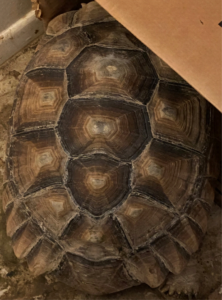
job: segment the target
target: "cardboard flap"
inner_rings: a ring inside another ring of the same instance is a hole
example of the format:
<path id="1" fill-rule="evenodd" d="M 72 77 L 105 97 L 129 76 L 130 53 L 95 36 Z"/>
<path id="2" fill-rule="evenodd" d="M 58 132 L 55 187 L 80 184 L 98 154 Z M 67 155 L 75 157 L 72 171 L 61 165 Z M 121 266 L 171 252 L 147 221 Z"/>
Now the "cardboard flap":
<path id="1" fill-rule="evenodd" d="M 135 0 L 96 0 L 102 6 L 114 17 L 136 36 L 154 52 L 159 56 L 209 101 L 222 112 L 222 100 L 221 93 L 222 89 L 221 78 L 222 57 L 221 46 L 222 21 L 221 6 L 221 0 L 215 0 L 211 1 L 207 0 Z"/>

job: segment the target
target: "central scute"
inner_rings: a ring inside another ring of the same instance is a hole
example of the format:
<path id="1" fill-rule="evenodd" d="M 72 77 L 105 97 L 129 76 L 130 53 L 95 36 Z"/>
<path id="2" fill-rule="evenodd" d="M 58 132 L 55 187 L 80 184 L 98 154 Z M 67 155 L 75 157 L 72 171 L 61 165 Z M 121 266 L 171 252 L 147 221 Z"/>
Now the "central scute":
<path id="1" fill-rule="evenodd" d="M 109 99 L 98 96 L 81 99 L 70 99 L 65 105 L 58 124 L 58 129 L 64 149 L 72 156 L 87 155 L 91 153 L 104 153 L 117 159 L 121 159 L 125 161 L 131 161 L 132 158 L 136 158 L 143 150 L 152 137 L 147 111 L 145 106 L 131 103 L 113 98 Z"/>
<path id="2" fill-rule="evenodd" d="M 103 214 L 125 200 L 128 195 L 130 183 L 129 182 L 131 167 L 129 164 L 124 164 L 103 155 L 97 154 L 86 158 L 82 158 L 68 161 L 68 180 L 67 185 L 71 192 L 76 202 L 83 208 L 89 211 L 92 215 L 99 216 Z"/>

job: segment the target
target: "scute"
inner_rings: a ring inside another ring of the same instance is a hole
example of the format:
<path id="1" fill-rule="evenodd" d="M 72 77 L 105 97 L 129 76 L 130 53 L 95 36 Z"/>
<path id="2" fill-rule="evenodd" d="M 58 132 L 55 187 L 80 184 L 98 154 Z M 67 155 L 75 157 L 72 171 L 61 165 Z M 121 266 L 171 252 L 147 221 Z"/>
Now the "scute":
<path id="1" fill-rule="evenodd" d="M 76 58 L 83 49 L 83 48 L 89 44 L 88 40 L 86 36 L 81 29 L 77 28 L 75 29 L 73 28 L 56 37 L 56 44 L 54 39 L 51 40 L 42 47 L 40 51 L 36 53 L 36 55 L 30 63 L 27 70 L 31 70 L 35 68 L 53 68 L 64 69 L 71 63 L 74 58 Z M 60 59 L 62 56 L 62 60 Z"/>
<path id="2" fill-rule="evenodd" d="M 149 239 L 154 235 L 166 227 L 173 220 L 174 216 L 171 211 L 167 211 L 166 207 L 162 206 L 148 198 L 149 197 L 135 196 L 131 195 L 125 202 L 117 211 L 115 215 L 120 223 L 129 242 L 132 248 L 135 249 L 141 248 L 147 246 Z"/>
<path id="3" fill-rule="evenodd" d="M 134 157 L 138 156 L 144 147 L 151 138 L 151 132 L 148 120 L 148 116 L 145 107 L 118 100 L 118 101 L 113 97 L 109 99 L 96 99 L 91 96 L 87 99 L 75 100 L 70 99 L 65 106 L 58 124 L 58 129 L 64 148 L 73 156 L 77 156 L 83 153 L 87 154 L 93 151 L 97 153 L 106 153 L 121 159 L 128 161 Z"/>
<path id="4" fill-rule="evenodd" d="M 26 223 L 27 219 L 31 218 L 30 217 L 30 214 L 28 213 L 24 204 L 19 201 L 17 201 L 14 203 L 7 209 L 6 216 L 7 222 L 6 220 L 7 235 L 10 237 L 12 237 L 21 226 Z"/>
<path id="5" fill-rule="evenodd" d="M 187 208 L 187 213 L 192 220 L 199 226 L 204 234 L 206 233 L 207 227 L 207 223 L 209 215 L 209 206 L 207 206 L 204 202 L 197 198 L 198 199 L 195 199 L 190 207 Z"/>
<path id="6" fill-rule="evenodd" d="M 79 289 L 95 295 L 102 295 L 119 291 L 130 287 L 134 285 L 138 285 L 138 282 L 131 279 L 126 270 L 121 260 L 106 260 L 99 262 L 92 262 L 84 259 L 78 256 L 74 255 L 68 253 L 66 257 L 62 261 L 58 269 L 51 273 L 51 278 L 59 279 L 60 281 Z"/>
<path id="7" fill-rule="evenodd" d="M 72 11 L 62 14 L 50 21 L 47 27 L 46 31 L 46 35 L 52 36 L 61 34 L 66 31 L 70 28 L 73 21 L 74 16 L 76 13 L 76 11 Z"/>
<path id="8" fill-rule="evenodd" d="M 148 49 L 95 2 L 91 2 L 78 11 L 68 12 L 52 20 L 21 80 L 17 93 L 11 120 L 10 138 L 6 161 L 6 181 L 3 194 L 3 209 L 6 214 L 8 235 L 12 237 L 12 245 L 16 256 L 27 260 L 29 268 L 35 275 L 46 274 L 53 280 L 58 280 L 78 289 L 98 295 L 116 292 L 144 282 L 154 289 L 161 285 L 169 272 L 179 274 L 185 268 L 190 256 L 198 249 L 207 227 L 207 221 L 214 198 L 214 181 L 219 173 L 217 158 L 220 154 L 220 124 L 216 122 L 217 116 L 216 110 L 210 105 L 164 62 Z"/>
<path id="9" fill-rule="evenodd" d="M 60 236 L 70 221 L 78 215 L 78 210 L 65 188 L 59 187 L 54 187 L 54 188 L 42 190 L 42 191 L 25 199 L 25 203 L 34 218 L 39 222 L 44 225 L 44 227 L 56 236 Z"/>
<path id="10" fill-rule="evenodd" d="M 140 50 L 145 50 L 145 46 L 141 43 L 127 30 L 119 23 L 116 20 L 115 22 L 103 23 L 97 23 L 93 25 L 84 27 L 84 31 L 90 40 L 91 43 L 101 47 L 111 48 L 112 49 L 133 50 L 142 51 Z"/>
<path id="11" fill-rule="evenodd" d="M 53 130 L 47 130 L 45 131 L 38 131 L 16 136 L 12 142 L 10 151 L 11 167 L 14 179 L 19 188 L 20 193 L 27 195 L 48 186 L 55 184 L 62 184 L 65 168 L 66 157 L 59 143 Z"/>
<path id="12" fill-rule="evenodd" d="M 31 220 L 28 220 L 26 223 L 17 230 L 13 236 L 12 240 L 12 244 L 14 252 L 17 258 L 26 258 L 31 251 L 37 244 L 40 240 L 43 235 L 43 232 L 39 226 Z"/>
<path id="13" fill-rule="evenodd" d="M 204 151 L 209 137 L 208 127 L 210 117 L 206 114 L 207 110 L 207 102 L 195 91 L 189 87 L 180 86 L 173 84 L 169 84 L 160 82 L 158 89 L 155 92 L 151 101 L 148 106 L 149 113 L 152 130 L 155 138 L 158 138 L 165 141 L 181 145 L 185 147 L 188 147 L 194 150 L 202 152 Z"/>
<path id="14" fill-rule="evenodd" d="M 178 74 L 167 64 L 158 56 L 153 52 L 149 49 L 148 50 L 149 56 L 154 67 L 160 80 L 163 82 L 163 81 L 171 83 L 183 84 L 184 85 L 190 85 Z"/>
<path id="15" fill-rule="evenodd" d="M 100 5 L 95 2 L 91 2 L 86 5 L 84 4 L 82 5 L 82 9 L 77 12 L 73 20 L 72 27 L 82 26 L 86 26 L 92 24 L 98 23 L 111 22 L 116 20 L 112 17 L 110 15 L 107 11 L 103 9 Z"/>
<path id="16" fill-rule="evenodd" d="M 188 198 L 192 195 L 196 182 L 200 174 L 200 163 L 201 157 L 193 153 L 177 147 L 154 140 L 148 145 L 140 157 L 134 161 L 133 183 L 136 190 L 149 195 L 160 201 L 166 205 L 171 205 L 178 209 L 182 209 L 186 203 Z"/>
<path id="17" fill-rule="evenodd" d="M 102 215 L 104 213 L 123 201 L 129 192 L 129 188 L 130 166 L 127 164 L 121 164 L 116 161 L 101 155 L 97 155 L 84 159 L 70 160 L 68 166 L 68 180 L 67 185 L 71 191 L 74 198 L 81 207 L 87 209 L 92 214 L 96 216 Z"/>
<path id="18" fill-rule="evenodd" d="M 59 264 L 62 258 L 62 250 L 60 246 L 55 242 L 52 241 L 47 238 L 42 238 L 31 251 L 27 257 L 27 261 L 30 271 L 36 276 L 43 274 L 56 268 L 58 264 Z"/>
<path id="19" fill-rule="evenodd" d="M 15 112 L 13 118 L 13 128 L 15 132 L 18 132 L 48 127 L 54 127 L 61 113 L 61 109 L 69 97 L 64 91 L 64 85 L 65 75 L 63 70 L 49 69 L 43 68 L 28 72 L 20 84 L 17 92 L 18 98 L 17 97 Z"/>
<path id="20" fill-rule="evenodd" d="M 122 241 L 121 236 L 116 228 L 113 220 L 109 216 L 101 220 L 97 221 L 95 219 L 87 217 L 82 215 L 71 222 L 62 236 L 60 240 L 63 247 L 67 252 L 77 255 L 81 256 L 87 260 L 96 262 L 105 260 L 110 259 L 120 259 L 119 249 L 122 248 Z"/>
<path id="21" fill-rule="evenodd" d="M 176 274 L 180 274 L 186 266 L 188 261 L 189 257 L 188 253 L 176 242 L 172 239 L 173 238 L 169 235 L 164 234 L 153 242 L 151 245 L 151 248 L 154 249 L 159 257 L 163 262 L 166 267 L 171 273 Z"/>
<path id="22" fill-rule="evenodd" d="M 174 237 L 177 242 L 191 255 L 192 254 L 198 250 L 202 236 L 202 234 L 198 228 L 193 221 L 188 218 L 184 217 L 186 218 L 181 218 L 177 223 L 173 225 L 171 229 L 169 229 L 170 234 Z"/>
<path id="23" fill-rule="evenodd" d="M 126 96 L 146 104 L 149 100 L 157 81 L 155 72 L 146 53 L 140 51 L 114 50 L 109 48 L 94 46 L 93 45 L 89 48 L 84 49 L 77 59 L 72 62 L 67 69 L 68 81 L 68 89 L 69 97 L 73 97 L 84 92 L 91 93 L 114 94 L 120 96 Z"/>
<path id="24" fill-rule="evenodd" d="M 147 284 L 152 288 L 156 288 L 161 285 L 164 281 L 168 273 L 167 269 L 164 267 L 163 263 L 159 260 L 157 256 L 155 256 L 151 249 L 150 250 L 149 248 L 144 251 L 140 251 L 128 259 L 126 263 L 127 267 L 130 271 L 132 276 L 137 279 L 141 282 L 143 282 Z"/>

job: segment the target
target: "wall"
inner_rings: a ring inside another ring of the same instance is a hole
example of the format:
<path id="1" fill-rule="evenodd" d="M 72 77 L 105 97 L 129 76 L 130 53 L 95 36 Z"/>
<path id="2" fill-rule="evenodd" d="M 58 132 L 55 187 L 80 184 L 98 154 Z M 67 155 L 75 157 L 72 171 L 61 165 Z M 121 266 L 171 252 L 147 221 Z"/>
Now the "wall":
<path id="1" fill-rule="evenodd" d="M 6 29 L 21 18 L 31 10 L 31 1 L 29 0 L 1 0 L 0 3 L 0 31 L 2 31 Z"/>
<path id="2" fill-rule="evenodd" d="M 22 49 L 39 36 L 43 33 L 43 27 L 42 22 L 36 19 L 35 14 L 31 9 L 31 0 L 0 0 L 0 66 L 11 57 Z"/>

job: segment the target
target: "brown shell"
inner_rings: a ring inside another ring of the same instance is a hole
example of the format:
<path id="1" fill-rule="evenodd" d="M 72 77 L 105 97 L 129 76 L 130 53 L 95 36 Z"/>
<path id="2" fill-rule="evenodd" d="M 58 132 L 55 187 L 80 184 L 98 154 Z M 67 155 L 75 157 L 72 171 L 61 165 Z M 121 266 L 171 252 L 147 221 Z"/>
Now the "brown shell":
<path id="1" fill-rule="evenodd" d="M 7 163 L 7 181 L 4 186 L 3 207 L 7 217 L 7 234 L 11 237 L 14 251 L 18 258 L 26 258 L 30 269 L 36 275 L 46 273 L 51 277 L 93 294 L 113 293 L 143 282 L 154 288 L 162 284 L 169 272 L 179 274 L 185 267 L 189 258 L 199 247 L 203 235 L 206 231 L 209 211 L 214 199 L 213 181 L 218 175 L 217 156 L 219 152 L 219 128 L 214 122 L 216 110 L 168 66 L 140 42 L 96 3 L 91 2 L 80 10 L 61 15 L 50 22 L 45 36 L 42 40 L 19 85 L 12 118 L 12 124 Z"/>

